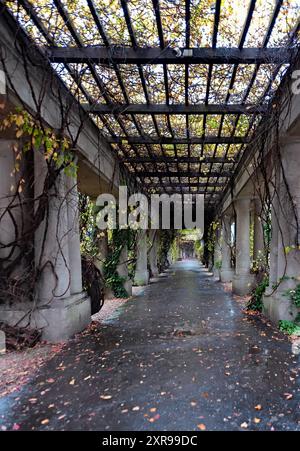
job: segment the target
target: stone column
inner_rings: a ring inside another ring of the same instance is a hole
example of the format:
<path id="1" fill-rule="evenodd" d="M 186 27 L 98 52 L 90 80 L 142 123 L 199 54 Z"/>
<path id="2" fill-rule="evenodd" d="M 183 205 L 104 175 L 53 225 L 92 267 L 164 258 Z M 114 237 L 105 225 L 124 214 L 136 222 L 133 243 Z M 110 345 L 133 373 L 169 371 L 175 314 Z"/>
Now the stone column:
<path id="1" fill-rule="evenodd" d="M 55 185 L 51 190 L 49 197 L 49 203 L 45 218 L 43 222 L 36 232 L 35 243 L 36 263 L 41 272 L 40 280 L 38 285 L 37 298 L 41 304 L 48 304 L 57 298 L 61 299 L 69 297 L 71 293 L 71 271 L 69 253 L 69 244 L 68 233 L 69 229 L 68 216 L 68 207 L 65 174 L 61 173 L 56 180 Z"/>
<path id="2" fill-rule="evenodd" d="M 67 198 L 68 230 L 68 246 L 70 269 L 70 294 L 82 293 L 82 271 L 80 247 L 79 218 L 78 199 L 77 180 L 72 177 L 66 177 Z"/>
<path id="3" fill-rule="evenodd" d="M 108 239 L 107 230 L 99 230 L 98 233 L 97 243 L 98 245 L 98 253 L 95 259 L 95 265 L 100 272 L 103 277 L 104 277 L 104 264 L 106 259 L 108 255 Z"/>
<path id="4" fill-rule="evenodd" d="M 4 139 L 0 139 L 0 166 L 1 170 L 0 185 L 0 259 L 7 259 L 7 266 L 17 255 L 17 248 L 12 252 L 12 247 L 6 247 L 8 244 L 18 240 L 21 229 L 21 217 L 20 210 L 17 206 L 18 204 L 18 199 L 13 199 L 16 193 L 19 176 L 15 171 L 15 153 L 13 149 L 16 144 L 16 140 Z M 8 213 L 8 206 L 13 206 L 17 208 L 11 209 Z M 10 217 L 10 212 L 14 216 Z"/>
<path id="5" fill-rule="evenodd" d="M 278 236 L 279 236 L 278 232 L 279 210 L 279 203 L 278 199 L 277 192 L 276 192 L 271 195 L 272 202 L 271 209 L 271 238 L 270 245 L 269 268 L 269 285 L 265 291 L 263 299 L 263 306 L 264 314 L 269 317 L 272 318 L 273 303 L 274 299 L 273 298 L 275 288 L 277 283 L 278 275 Z M 274 182 L 278 188 L 279 187 L 279 183 Z M 279 174 L 276 174 L 276 178 L 278 178 Z"/>
<path id="6" fill-rule="evenodd" d="M 279 167 L 277 171 L 273 171 L 272 182 L 269 187 L 270 192 L 271 204 L 271 236 L 270 245 L 269 268 L 269 286 L 266 290 L 266 294 L 270 294 L 274 291 L 274 287 L 277 283 L 278 267 L 278 232 L 279 210 L 279 203 L 278 194 L 280 174 Z M 273 184 L 278 188 L 274 190 Z"/>
<path id="7" fill-rule="evenodd" d="M 136 248 L 137 256 L 135 274 L 134 281 L 134 285 L 140 286 L 147 285 L 149 281 L 149 274 L 147 264 L 147 255 L 148 247 L 147 230 L 138 230 L 137 233 L 137 250 Z"/>
<path id="8" fill-rule="evenodd" d="M 293 290 L 300 282 L 300 252 L 299 248 L 300 234 L 299 230 L 300 214 L 300 179 L 299 175 L 300 159 L 300 137 L 296 137 L 284 136 L 281 141 L 281 151 L 282 171 L 280 171 L 279 195 L 277 209 L 278 209 L 277 246 L 278 251 L 277 262 L 277 278 L 276 282 L 278 286 L 269 299 L 264 299 L 265 310 L 266 314 L 276 323 L 280 320 L 292 320 L 297 316 L 298 310 L 290 299 L 288 294 L 289 290 Z"/>
<path id="9" fill-rule="evenodd" d="M 54 342 L 66 339 L 85 328 L 89 324 L 91 316 L 90 300 L 82 290 L 80 246 L 78 220 L 78 197 L 76 187 L 76 180 L 68 178 L 64 172 L 60 173 L 54 184 L 46 194 L 46 199 L 43 195 L 45 180 L 47 173 L 47 165 L 44 155 L 35 149 L 31 169 L 34 173 L 34 191 L 31 195 L 35 200 L 31 213 L 35 220 L 44 211 L 41 222 L 34 235 L 34 254 L 33 258 L 36 269 L 37 280 L 34 288 L 33 301 L 27 301 L 0 306 L 0 314 L 1 320 L 11 325 L 28 326 L 42 330 L 42 335 L 44 339 Z M 0 208 L 10 195 L 12 183 L 10 176 L 13 171 L 4 172 L 0 185 L 3 189 L 2 180 L 11 187 L 0 193 L 1 199 Z M 13 229 L 6 218 L 3 223 L 1 219 L 0 234 L 2 241 L 11 240 Z M 14 150 L 8 147 L 5 162 L 11 164 L 14 160 Z M 24 212 L 24 222 L 28 216 Z M 45 200 L 47 201 L 45 211 L 44 210 Z M 4 226 L 4 235 L 1 231 Z M 31 171 L 30 180 L 33 176 Z"/>
<path id="10" fill-rule="evenodd" d="M 250 207 L 251 199 L 242 197 L 235 201 L 236 219 L 236 261 L 235 274 L 233 278 L 233 292 L 238 295 L 242 296 L 250 293 L 253 287 L 254 279 L 254 275 L 250 274 Z"/>
<path id="11" fill-rule="evenodd" d="M 150 266 L 151 277 L 157 277 L 159 274 L 157 263 L 158 263 L 158 255 L 159 235 L 159 230 L 150 230 L 149 233 L 150 247 L 148 255 L 149 257 L 149 268 Z"/>
<path id="12" fill-rule="evenodd" d="M 82 278 L 80 248 L 77 180 L 69 177 L 62 171 L 56 180 L 55 185 L 51 189 L 48 197 L 49 201 L 45 217 L 35 235 L 35 263 L 40 273 L 36 289 L 36 300 L 38 307 L 34 319 L 35 325 L 43 329 L 43 338 L 52 342 L 61 341 L 84 329 L 89 324 L 91 317 L 91 309 L 90 300 L 82 289 Z M 43 155 L 36 150 L 35 155 L 35 199 L 39 196 L 43 189 L 47 169 Z"/>
<path id="13" fill-rule="evenodd" d="M 117 272 L 120 276 L 124 278 L 124 288 L 129 296 L 133 295 L 132 294 L 132 283 L 129 277 L 128 272 L 128 249 L 126 244 L 122 249 L 120 254 L 119 263 L 117 267 Z"/>
<path id="14" fill-rule="evenodd" d="M 109 251 L 108 238 L 107 230 L 98 230 L 97 244 L 98 246 L 98 253 L 94 260 L 94 263 L 96 267 L 100 272 L 101 273 L 102 279 L 104 286 L 104 298 L 107 299 L 111 299 L 115 297 L 115 296 L 111 287 L 105 285 L 104 264 L 108 256 Z"/>
<path id="15" fill-rule="evenodd" d="M 221 278 L 221 282 L 232 282 L 234 272 L 231 264 L 231 216 L 230 214 L 224 214 L 222 218 L 222 230 L 221 251 L 222 257 Z"/>
<path id="16" fill-rule="evenodd" d="M 215 235 L 214 255 L 214 262 L 213 271 L 214 277 L 218 280 L 220 280 L 220 274 L 221 254 L 221 236 L 220 229 L 219 226 L 216 230 Z"/>
<path id="17" fill-rule="evenodd" d="M 253 259 L 257 264 L 262 263 L 262 259 L 264 258 L 264 237 L 263 232 L 262 211 L 262 207 L 260 199 L 255 199 L 253 203 L 254 203 L 254 210 L 253 214 L 254 226 L 254 242 L 253 255 Z"/>

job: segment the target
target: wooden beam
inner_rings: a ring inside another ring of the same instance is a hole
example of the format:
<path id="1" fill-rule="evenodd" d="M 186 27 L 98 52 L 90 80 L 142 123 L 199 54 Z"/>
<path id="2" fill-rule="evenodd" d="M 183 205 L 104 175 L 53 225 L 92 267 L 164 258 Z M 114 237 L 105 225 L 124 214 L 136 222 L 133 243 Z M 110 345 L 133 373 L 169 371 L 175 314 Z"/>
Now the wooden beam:
<path id="1" fill-rule="evenodd" d="M 286 48 L 194 48 L 190 49 L 178 48 L 147 48 L 119 46 L 103 47 L 105 46 L 92 46 L 88 47 L 42 47 L 43 52 L 49 58 L 51 62 L 62 63 L 74 63 L 91 62 L 108 65 L 113 64 L 283 64 L 287 63 L 293 58 L 294 51 Z"/>
<path id="2" fill-rule="evenodd" d="M 169 105 L 165 104 L 100 104 L 98 103 L 93 105 L 86 104 L 82 104 L 83 109 L 90 113 L 103 115 L 106 114 L 112 114 L 116 115 L 127 114 L 189 114 L 193 115 L 202 114 L 266 114 L 269 105 L 258 105 L 248 104 L 244 105 L 236 104 L 194 104 L 190 105 L 182 104 L 173 104 Z"/>

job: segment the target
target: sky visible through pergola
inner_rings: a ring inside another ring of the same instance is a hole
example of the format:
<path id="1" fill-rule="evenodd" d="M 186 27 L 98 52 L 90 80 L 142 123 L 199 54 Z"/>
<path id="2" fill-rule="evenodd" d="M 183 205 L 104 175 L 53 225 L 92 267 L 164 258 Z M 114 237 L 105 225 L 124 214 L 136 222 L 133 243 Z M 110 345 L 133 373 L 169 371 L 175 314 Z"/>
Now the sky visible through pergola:
<path id="1" fill-rule="evenodd" d="M 20 0 L 6 3 L 17 20 L 43 51 L 48 48 L 47 56 L 55 70 L 73 93 L 80 75 L 80 103 L 87 109 L 112 149 L 149 192 L 205 193 L 206 201 L 216 202 L 234 172 L 236 165 L 267 111 L 267 107 L 288 67 L 289 59 L 279 57 L 281 50 L 297 46 L 299 41 L 300 0 L 281 1 L 251 0 L 202 1 L 198 0 L 70 0 L 37 1 Z M 278 61 L 267 51 L 260 60 L 246 61 L 242 51 L 238 59 L 230 58 L 230 51 L 278 49 Z M 138 55 L 147 55 L 148 49 L 158 49 L 157 58 L 127 63 L 128 49 L 139 50 Z M 222 49 L 222 56 L 217 63 L 210 57 L 194 62 L 194 49 L 217 51 Z M 192 56 L 185 59 L 180 57 L 174 62 L 169 56 L 183 54 L 183 49 L 193 49 Z M 84 57 L 72 59 L 65 50 L 82 49 Z M 54 53 L 56 47 L 65 49 L 59 59 Z M 99 49 L 107 52 L 107 58 L 97 57 Z M 93 52 L 84 53 L 86 49 Z"/>

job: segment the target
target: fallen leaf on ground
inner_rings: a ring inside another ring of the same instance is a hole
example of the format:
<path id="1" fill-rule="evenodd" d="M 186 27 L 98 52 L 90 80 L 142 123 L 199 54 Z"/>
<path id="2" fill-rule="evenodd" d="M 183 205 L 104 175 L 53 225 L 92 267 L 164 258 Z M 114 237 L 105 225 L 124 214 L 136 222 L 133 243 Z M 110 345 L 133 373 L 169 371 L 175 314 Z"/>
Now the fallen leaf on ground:
<path id="1" fill-rule="evenodd" d="M 104 400 L 109 400 L 113 397 L 110 395 L 100 395 L 100 398 Z"/>
<path id="2" fill-rule="evenodd" d="M 247 422 L 243 422 L 240 426 L 242 426 L 240 427 L 245 429 L 249 427 L 248 426 Z"/>
<path id="3" fill-rule="evenodd" d="M 42 423 L 40 424 L 45 425 L 49 423 L 49 419 L 45 419 L 40 422 Z"/>
<path id="4" fill-rule="evenodd" d="M 198 429 L 202 431 L 206 430 L 206 428 L 205 424 L 202 423 L 197 425 Z"/>
<path id="5" fill-rule="evenodd" d="M 254 407 L 256 411 L 257 410 L 259 411 L 262 410 L 262 406 L 259 404 Z"/>

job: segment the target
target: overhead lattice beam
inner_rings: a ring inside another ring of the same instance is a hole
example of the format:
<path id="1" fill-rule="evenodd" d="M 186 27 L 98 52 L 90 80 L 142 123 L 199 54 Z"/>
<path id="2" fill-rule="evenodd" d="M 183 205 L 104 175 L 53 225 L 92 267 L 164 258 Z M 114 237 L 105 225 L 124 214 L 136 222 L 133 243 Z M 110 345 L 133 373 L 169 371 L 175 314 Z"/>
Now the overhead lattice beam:
<path id="1" fill-rule="evenodd" d="M 122 46 L 113 46 L 109 47 L 97 46 L 90 47 L 43 47 L 42 49 L 51 62 L 62 63 L 75 63 L 90 62 L 104 64 L 108 65 L 113 64 L 284 64 L 289 62 L 292 57 L 292 50 L 285 48 L 196 48 L 189 49 L 169 48 L 134 48 Z"/>
<path id="2" fill-rule="evenodd" d="M 199 137 L 181 138 L 163 137 L 137 136 L 131 137 L 112 136 L 108 137 L 105 137 L 106 141 L 110 143 L 121 144 L 133 144 L 137 145 L 148 144 L 163 144 L 167 145 L 198 144 L 244 144 L 250 142 L 250 138 L 244 137 L 221 137 L 213 136 Z"/>
<path id="3" fill-rule="evenodd" d="M 86 104 L 82 105 L 85 111 L 95 114 L 113 114 L 117 115 L 124 114 L 189 114 L 193 115 L 200 114 L 264 114 L 268 111 L 268 105 L 258 105 L 248 104 L 244 105 L 234 104 L 194 104 L 190 105 L 182 104 L 120 104 L 113 103 L 109 104 L 96 104 L 92 105 Z"/>
<path id="4" fill-rule="evenodd" d="M 193 182 L 189 183 L 185 182 L 182 183 L 176 182 L 172 183 L 165 183 L 164 185 L 166 188 L 171 187 L 175 187 L 173 188 L 179 187 L 183 188 L 194 187 L 224 187 L 224 184 L 218 182 L 214 183 L 205 183 L 201 182 L 199 183 Z M 153 182 L 151 183 L 145 184 L 143 185 L 147 188 L 160 188 L 163 186 L 159 183 L 155 183 Z"/>
<path id="5" fill-rule="evenodd" d="M 162 156 L 164 155 L 158 156 L 154 155 L 150 157 L 127 157 L 121 158 L 121 161 L 125 163 L 154 163 L 152 162 L 159 163 L 166 163 L 170 164 L 175 163 L 199 163 L 201 160 L 201 163 L 224 163 L 233 164 L 234 160 L 229 158 L 215 157 L 190 157 L 188 156 L 184 157 L 180 157 Z"/>
<path id="6" fill-rule="evenodd" d="M 159 177 L 157 176 L 164 177 L 204 177 L 202 178 L 208 177 L 208 173 L 207 172 L 189 171 L 191 172 L 185 171 L 178 171 L 174 172 L 170 171 L 161 171 L 157 172 L 149 171 L 136 171 L 135 175 L 138 177 L 142 178 L 147 177 Z M 220 174 L 219 172 L 211 172 L 209 176 L 212 177 L 216 177 L 220 176 L 223 177 L 227 177 L 227 178 L 232 176 L 232 174 L 233 173 L 224 171 Z"/>

